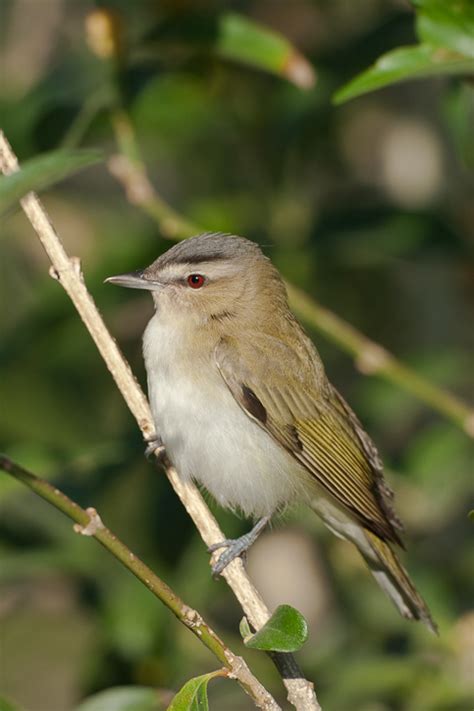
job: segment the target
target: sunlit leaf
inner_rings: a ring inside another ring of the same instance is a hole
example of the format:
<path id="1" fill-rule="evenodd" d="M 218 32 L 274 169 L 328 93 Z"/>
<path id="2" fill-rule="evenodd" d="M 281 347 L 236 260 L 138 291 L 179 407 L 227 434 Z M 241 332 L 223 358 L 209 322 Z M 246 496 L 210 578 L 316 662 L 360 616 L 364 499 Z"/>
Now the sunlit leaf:
<path id="1" fill-rule="evenodd" d="M 221 17 L 216 48 L 218 53 L 223 57 L 255 67 L 284 77 L 299 87 L 305 89 L 311 88 L 315 82 L 315 73 L 313 68 L 309 63 L 284 36 L 257 23 L 244 16 L 234 13 L 225 13 Z"/>
<path id="2" fill-rule="evenodd" d="M 7 211 L 26 194 L 31 191 L 39 191 L 56 183 L 83 168 L 101 161 L 102 152 L 94 150 L 81 150 L 73 151 L 59 150 L 39 156 L 23 163 L 20 170 L 7 176 L 0 176 L 0 215 Z"/>
<path id="3" fill-rule="evenodd" d="M 181 689 L 176 695 L 166 711 L 208 711 L 208 707 L 207 686 L 209 681 L 214 678 L 219 676 L 223 676 L 225 672 L 222 669 L 190 679 Z"/>
<path id="4" fill-rule="evenodd" d="M 146 687 L 130 686 L 128 687 L 114 687 L 98 693 L 81 703 L 74 711 L 162 711 L 163 707 L 159 702 L 156 690 Z"/>
<path id="5" fill-rule="evenodd" d="M 308 636 L 308 630 L 306 621 L 302 614 L 297 610 L 289 605 L 280 605 L 261 629 L 249 638 L 244 639 L 244 644 L 250 648 L 268 651 L 289 652 L 293 652 L 301 648 Z"/>
<path id="6" fill-rule="evenodd" d="M 442 75 L 463 75 L 474 71 L 474 60 L 451 50 L 427 45 L 421 45 L 410 47 L 402 47 L 392 51 L 380 57 L 372 67 L 357 76 L 336 93 L 334 97 L 335 104 L 339 104 L 351 99 L 379 88 L 410 79 L 419 79 Z"/>
<path id="7" fill-rule="evenodd" d="M 459 0 L 455 2 L 444 0 L 415 0 L 415 4 L 419 9 L 417 16 L 417 31 L 421 42 L 434 46 L 447 48 L 467 57 L 474 58 L 474 3 L 470 0 Z"/>

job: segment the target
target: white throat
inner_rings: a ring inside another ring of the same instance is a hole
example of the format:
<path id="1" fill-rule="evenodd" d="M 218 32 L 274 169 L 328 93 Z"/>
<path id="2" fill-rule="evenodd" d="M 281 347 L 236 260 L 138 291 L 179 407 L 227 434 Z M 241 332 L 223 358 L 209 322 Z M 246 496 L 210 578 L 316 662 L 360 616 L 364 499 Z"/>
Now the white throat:
<path id="1" fill-rule="evenodd" d="M 288 454 L 240 408 L 221 377 L 213 358 L 213 343 L 207 352 L 189 346 L 199 334 L 179 323 L 157 312 L 148 325 L 144 335 L 144 355 L 148 378 L 149 398 L 156 426 L 171 460 L 183 479 L 191 478 L 204 485 L 221 506 L 241 511 L 244 515 L 259 518 L 273 513 L 304 491 L 298 484 L 306 475 Z"/>

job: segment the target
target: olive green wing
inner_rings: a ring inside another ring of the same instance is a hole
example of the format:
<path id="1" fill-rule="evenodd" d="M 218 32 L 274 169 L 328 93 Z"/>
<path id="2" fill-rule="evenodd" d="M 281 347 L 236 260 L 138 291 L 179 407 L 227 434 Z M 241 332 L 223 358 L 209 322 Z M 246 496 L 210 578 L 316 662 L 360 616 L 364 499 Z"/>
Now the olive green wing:
<path id="1" fill-rule="evenodd" d="M 258 334 L 243 345 L 230 338 L 220 340 L 215 352 L 217 366 L 230 391 L 243 410 L 313 475 L 318 482 L 341 504 L 354 514 L 362 524 L 384 540 L 401 543 L 396 531 L 400 525 L 390 506 L 390 491 L 383 481 L 381 464 L 374 446 L 350 408 L 326 379 L 316 352 L 310 353 L 315 362 L 308 361 L 308 354 L 290 347 L 275 338 Z"/>

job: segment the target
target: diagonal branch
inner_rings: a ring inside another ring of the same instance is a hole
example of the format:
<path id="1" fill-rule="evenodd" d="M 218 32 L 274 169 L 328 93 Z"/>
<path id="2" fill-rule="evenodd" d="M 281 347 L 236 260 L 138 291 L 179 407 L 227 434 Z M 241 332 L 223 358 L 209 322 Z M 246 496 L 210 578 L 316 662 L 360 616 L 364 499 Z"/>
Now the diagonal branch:
<path id="1" fill-rule="evenodd" d="M 111 531 L 104 525 L 96 510 L 92 508 L 85 510 L 54 486 L 21 467 L 4 455 L 0 455 L 0 469 L 24 484 L 75 522 L 74 531 L 85 536 L 92 536 L 98 541 L 148 588 L 214 655 L 227 670 L 226 675 L 237 680 L 244 690 L 253 700 L 256 706 L 267 711 L 281 711 L 280 707 L 251 672 L 243 658 L 239 657 L 232 652 L 204 620 L 198 612 L 184 603 L 166 583 L 162 580 Z"/>
<path id="2" fill-rule="evenodd" d="M 52 264 L 51 275 L 59 281 L 73 302 L 113 377 L 126 403 L 137 421 L 146 441 L 157 438 L 148 402 L 122 353 L 109 333 L 97 308 L 84 282 L 79 260 L 68 256 L 42 204 L 34 193 L 30 193 L 21 200 L 22 208 L 36 232 Z M 194 484 L 181 481 L 174 467 L 165 462 L 165 471 L 173 487 L 192 519 L 207 546 L 220 542 L 225 537 Z M 271 614 L 247 575 L 241 560 L 236 558 L 221 574 L 230 586 L 249 620 L 255 629 L 259 629 L 268 619 Z M 300 711 L 320 711 L 312 683 L 305 679 L 299 670 L 295 671 L 295 663 L 291 655 L 275 655 L 275 659 L 287 689 L 289 701 Z M 20 169 L 18 162 L 2 131 L 0 131 L 0 169 L 5 175 Z"/>

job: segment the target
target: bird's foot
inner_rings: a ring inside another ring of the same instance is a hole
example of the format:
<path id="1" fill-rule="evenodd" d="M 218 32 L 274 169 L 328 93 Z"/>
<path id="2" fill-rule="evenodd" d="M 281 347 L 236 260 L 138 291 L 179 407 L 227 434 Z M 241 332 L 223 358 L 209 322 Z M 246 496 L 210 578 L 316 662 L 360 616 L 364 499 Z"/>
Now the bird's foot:
<path id="1" fill-rule="evenodd" d="M 165 454 L 165 448 L 161 438 L 157 435 L 151 437 L 147 437 L 145 440 L 147 444 L 145 451 L 145 455 L 147 459 L 151 459 L 154 456 L 161 461 Z"/>
<path id="2" fill-rule="evenodd" d="M 255 526 L 247 533 L 236 539 L 225 539 L 208 547 L 208 551 L 212 553 L 221 548 L 226 549 L 212 566 L 211 570 L 214 577 L 219 576 L 228 565 L 235 559 L 244 555 L 253 544 L 270 519 L 269 515 L 259 520 Z"/>

